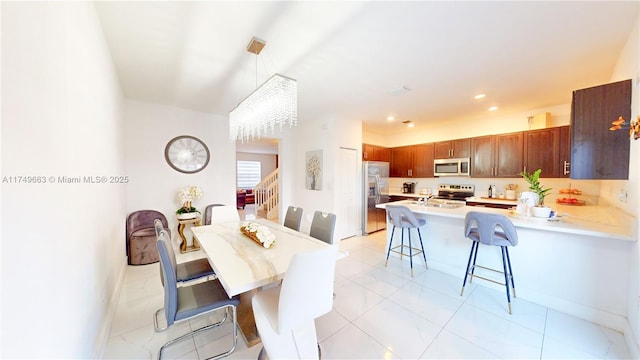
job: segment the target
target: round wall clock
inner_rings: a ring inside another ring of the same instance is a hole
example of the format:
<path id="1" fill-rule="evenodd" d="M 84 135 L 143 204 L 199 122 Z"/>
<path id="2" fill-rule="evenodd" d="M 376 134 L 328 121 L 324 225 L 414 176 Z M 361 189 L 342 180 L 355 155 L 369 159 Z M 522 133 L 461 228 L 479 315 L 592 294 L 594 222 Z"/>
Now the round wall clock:
<path id="1" fill-rule="evenodd" d="M 164 152 L 167 163 L 174 169 L 183 173 L 195 173 L 204 169 L 208 164 L 210 157 L 209 149 L 207 147 L 201 140 L 195 137 L 186 135 L 182 135 L 171 139 L 167 144 Z"/>

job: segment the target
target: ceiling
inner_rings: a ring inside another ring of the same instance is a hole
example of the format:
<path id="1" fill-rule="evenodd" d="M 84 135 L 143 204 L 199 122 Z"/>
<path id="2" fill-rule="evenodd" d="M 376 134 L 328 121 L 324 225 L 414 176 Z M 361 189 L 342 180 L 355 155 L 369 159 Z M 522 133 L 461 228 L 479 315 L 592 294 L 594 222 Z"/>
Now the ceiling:
<path id="1" fill-rule="evenodd" d="M 127 98 L 225 115 L 258 85 L 275 72 L 297 79 L 299 121 L 331 114 L 362 120 L 364 130 L 384 134 L 408 131 L 400 122 L 410 119 L 419 127 L 449 119 L 475 119 L 570 103 L 572 90 L 609 82 L 617 59 L 638 17 L 638 1 L 454 2 L 354 2 L 250 2 L 240 1 L 192 2 L 182 1 L 95 2 L 124 93 Z M 245 50 L 253 35 L 266 41 L 266 46 L 258 58 Z M 483 100 L 473 99 L 477 93 L 487 94 Z M 500 108 L 491 114 L 486 108 L 494 105 Z M 394 122 L 387 122 L 388 115 L 396 117 Z M 410 90 L 397 95 L 403 87 Z"/>

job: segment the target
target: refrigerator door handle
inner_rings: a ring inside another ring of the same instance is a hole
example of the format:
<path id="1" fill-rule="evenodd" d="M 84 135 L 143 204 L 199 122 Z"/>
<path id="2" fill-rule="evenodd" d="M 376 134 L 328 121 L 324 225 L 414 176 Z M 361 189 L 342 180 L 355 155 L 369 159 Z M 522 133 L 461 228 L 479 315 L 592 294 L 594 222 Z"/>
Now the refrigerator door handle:
<path id="1" fill-rule="evenodd" d="M 380 202 L 380 195 L 381 197 L 380 190 L 380 179 L 379 175 L 376 174 L 375 177 L 375 188 L 376 204 L 379 204 Z"/>

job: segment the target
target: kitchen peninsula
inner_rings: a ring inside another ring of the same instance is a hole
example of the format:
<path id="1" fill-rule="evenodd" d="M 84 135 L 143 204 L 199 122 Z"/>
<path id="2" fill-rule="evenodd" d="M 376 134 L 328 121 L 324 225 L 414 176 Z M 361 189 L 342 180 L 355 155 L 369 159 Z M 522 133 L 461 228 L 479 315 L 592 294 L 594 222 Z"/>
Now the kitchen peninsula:
<path id="1" fill-rule="evenodd" d="M 455 208 L 428 207 L 411 200 L 378 205 L 381 209 L 390 204 L 406 205 L 418 217 L 428 221 L 421 231 L 429 268 L 460 278 L 461 287 L 470 248 L 470 241 L 464 237 L 464 217 L 468 211 L 499 213 L 508 216 L 517 229 L 519 242 L 510 252 L 518 298 L 543 305 L 620 331 L 624 330 L 627 314 L 627 288 L 629 281 L 631 249 L 635 240 L 636 219 L 615 208 L 596 206 L 573 207 L 569 206 L 558 206 L 553 208 L 562 216 L 552 221 L 546 219 L 516 215 L 507 210 L 494 208 L 463 206 Z M 479 253 L 478 263 L 495 268 L 502 268 L 499 249 L 484 246 Z M 503 291 L 503 287 L 486 282 L 477 283 Z M 390 239 L 392 223 L 387 223 L 387 247 Z M 513 313 L 519 312 L 516 304 Z"/>

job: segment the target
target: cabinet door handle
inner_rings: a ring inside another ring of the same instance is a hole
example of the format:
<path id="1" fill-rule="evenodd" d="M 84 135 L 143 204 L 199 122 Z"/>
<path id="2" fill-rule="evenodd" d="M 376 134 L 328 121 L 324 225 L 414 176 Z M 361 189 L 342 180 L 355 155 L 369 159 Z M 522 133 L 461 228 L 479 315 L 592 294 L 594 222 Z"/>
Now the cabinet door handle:
<path id="1" fill-rule="evenodd" d="M 411 177 L 412 175 L 412 170 L 410 170 L 412 169 L 408 170 L 408 176 Z"/>
<path id="2" fill-rule="evenodd" d="M 449 150 L 451 151 L 451 157 L 454 157 L 454 149 Z"/>
<path id="3" fill-rule="evenodd" d="M 564 161 L 563 168 L 563 175 L 566 175 L 570 174 L 570 162 Z"/>

